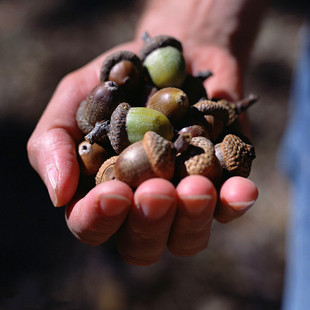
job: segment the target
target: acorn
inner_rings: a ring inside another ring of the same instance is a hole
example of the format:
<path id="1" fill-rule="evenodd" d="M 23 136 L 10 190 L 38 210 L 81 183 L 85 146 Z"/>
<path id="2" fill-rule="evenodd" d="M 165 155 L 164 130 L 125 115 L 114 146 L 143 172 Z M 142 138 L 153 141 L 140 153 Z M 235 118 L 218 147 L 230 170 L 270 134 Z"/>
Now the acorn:
<path id="1" fill-rule="evenodd" d="M 104 136 L 108 136 L 112 147 L 117 154 L 123 151 L 128 146 L 133 143 L 143 139 L 144 135 L 147 131 L 154 131 L 168 140 L 172 139 L 174 135 L 174 129 L 168 118 L 160 112 L 155 110 L 144 107 L 132 107 L 126 102 L 119 104 L 112 114 L 110 120 L 105 122 L 97 123 L 96 127 L 84 138 L 93 144 L 97 140 L 101 140 Z"/>
<path id="2" fill-rule="evenodd" d="M 193 124 L 193 125 L 186 126 L 182 128 L 182 129 L 178 131 L 178 134 L 182 134 L 187 133 L 191 135 L 192 137 L 196 137 L 200 136 L 205 137 L 209 139 L 210 137 L 208 132 L 205 126 L 197 124 Z"/>
<path id="3" fill-rule="evenodd" d="M 143 140 L 133 143 L 120 153 L 115 163 L 114 170 L 114 175 L 115 179 L 122 181 L 126 183 L 133 188 L 137 187 L 145 180 L 155 177 L 163 178 L 169 180 L 171 180 L 174 174 L 176 151 L 172 142 L 167 140 L 153 131 L 149 131 L 145 133 Z"/>
<path id="4" fill-rule="evenodd" d="M 141 61 L 139 57 L 134 53 L 130 51 L 125 50 L 121 50 L 113 53 L 106 57 L 101 67 L 100 78 L 100 82 L 108 81 L 112 81 L 116 83 L 120 88 L 125 96 L 125 101 L 134 101 L 137 96 L 139 91 L 143 88 L 145 83 L 144 69 Z"/>
<path id="5" fill-rule="evenodd" d="M 121 94 L 118 85 L 114 82 L 108 81 L 99 84 L 91 90 L 86 99 L 87 100 L 82 101 L 77 111 L 76 115 L 76 119 L 78 126 L 84 134 L 89 133 L 94 127 L 96 123 L 109 119 L 112 113 L 117 106 L 122 100 Z"/>
<path id="6" fill-rule="evenodd" d="M 144 38 L 145 44 L 141 49 L 139 55 L 147 72 L 149 78 L 155 86 L 159 88 L 170 87 L 181 87 L 186 77 L 186 63 L 182 51 L 182 44 L 176 39 L 172 37 L 162 35 L 151 38 L 146 32 Z"/>
<path id="7" fill-rule="evenodd" d="M 95 143 L 91 144 L 87 141 L 83 141 L 79 144 L 78 149 L 78 155 L 80 165 L 81 173 L 81 174 L 89 176 L 91 175 L 95 175 L 97 172 L 102 163 L 111 156 L 111 151 L 107 148 L 101 146 Z"/>
<path id="8" fill-rule="evenodd" d="M 224 137 L 222 142 L 215 145 L 215 153 L 227 177 L 236 176 L 248 177 L 251 170 L 252 162 L 256 157 L 254 148 L 251 144 L 247 143 L 242 139 L 240 137 L 233 134 L 229 134 Z"/>
<path id="9" fill-rule="evenodd" d="M 146 103 L 146 107 L 149 108 L 154 109 L 164 114 L 171 122 L 175 127 L 182 121 L 185 116 L 188 109 L 189 103 L 186 93 L 182 90 L 174 87 L 167 87 L 159 90 L 152 95 Z"/>
<path id="10" fill-rule="evenodd" d="M 96 185 L 108 181 L 113 180 L 115 179 L 114 174 L 114 169 L 115 163 L 118 157 L 117 155 L 115 156 L 113 156 L 103 162 L 98 171 L 95 178 Z"/>
<path id="11" fill-rule="evenodd" d="M 221 180 L 222 176 L 222 168 L 215 154 L 214 144 L 208 139 L 204 137 L 199 136 L 197 137 L 193 137 L 190 142 L 187 151 L 182 153 L 177 156 L 176 163 L 176 173 L 175 177 L 177 181 L 189 175 L 201 175 L 206 177 L 210 179 L 214 184 L 218 184 Z"/>

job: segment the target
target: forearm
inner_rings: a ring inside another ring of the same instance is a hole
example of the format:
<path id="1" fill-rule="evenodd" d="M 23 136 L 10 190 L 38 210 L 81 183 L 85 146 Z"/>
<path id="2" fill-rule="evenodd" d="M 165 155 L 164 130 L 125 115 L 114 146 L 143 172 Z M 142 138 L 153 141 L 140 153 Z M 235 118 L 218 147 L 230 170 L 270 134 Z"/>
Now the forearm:
<path id="1" fill-rule="evenodd" d="M 165 34 L 172 35 L 181 40 L 187 47 L 205 44 L 217 46 L 230 51 L 238 60 L 242 66 L 245 64 L 259 28 L 260 22 L 269 1 L 270 0 L 193 0 L 189 1 L 171 0 L 150 0 L 147 4 L 143 15 L 137 29 L 137 36 L 141 36 L 144 31 L 150 32 L 150 35 Z"/>

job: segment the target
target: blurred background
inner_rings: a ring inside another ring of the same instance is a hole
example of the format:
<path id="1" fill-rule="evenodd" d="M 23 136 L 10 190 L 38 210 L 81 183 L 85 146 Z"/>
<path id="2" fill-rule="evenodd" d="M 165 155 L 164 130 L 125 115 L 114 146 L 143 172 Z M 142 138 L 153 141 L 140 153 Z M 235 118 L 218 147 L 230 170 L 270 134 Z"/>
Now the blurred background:
<path id="1" fill-rule="evenodd" d="M 285 263 L 285 242 L 290 196 L 288 183 L 276 167 L 277 149 L 286 124 L 292 75 L 297 57 L 299 30 L 302 23 L 303 1 L 274 1 L 266 16 L 252 56 L 245 80 L 245 94 L 252 92 L 259 94 L 261 99 L 249 112 L 253 127 L 253 139 L 257 155 L 250 178 L 259 186 L 260 196 L 254 208 L 241 218 L 225 225 L 214 222 L 209 248 L 192 258 L 177 258 L 167 252 L 161 261 L 151 267 L 137 267 L 126 264 L 118 257 L 113 241 L 99 247 L 94 248 L 81 244 L 69 233 L 64 220 L 64 208 L 55 209 L 49 200 L 47 191 L 37 174 L 29 166 L 26 151 L 26 144 L 29 137 L 60 79 L 66 74 L 80 67 L 107 49 L 132 38 L 135 24 L 141 12 L 143 1 L 123 1 L 66 0 L 40 1 L 2 0 L 0 4 L 0 153 L 1 182 L 0 235 L 0 310 L 48 309 L 93 310 L 154 309 L 203 310 L 258 309 L 280 309 Z"/>

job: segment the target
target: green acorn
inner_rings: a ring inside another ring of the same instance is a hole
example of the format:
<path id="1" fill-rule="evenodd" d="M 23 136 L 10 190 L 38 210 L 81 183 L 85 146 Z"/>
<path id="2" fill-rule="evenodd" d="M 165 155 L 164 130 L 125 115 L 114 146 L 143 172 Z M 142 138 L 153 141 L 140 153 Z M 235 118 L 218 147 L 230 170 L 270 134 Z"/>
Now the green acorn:
<path id="1" fill-rule="evenodd" d="M 157 36 L 151 39 L 146 33 L 144 37 L 145 43 L 140 52 L 140 57 L 142 60 L 144 66 L 147 70 L 150 79 L 155 86 L 159 88 L 170 87 L 181 87 L 186 77 L 186 63 L 182 51 L 182 46 L 180 42 L 174 38 L 169 36 Z"/>
<path id="2" fill-rule="evenodd" d="M 127 103 L 120 103 L 112 114 L 110 120 L 102 123 L 98 123 L 92 132 L 89 133 L 85 138 L 92 143 L 102 139 L 102 137 L 107 135 L 114 150 L 118 154 L 129 145 L 143 139 L 144 135 L 147 131 L 153 131 L 168 140 L 172 139 L 174 135 L 174 129 L 170 121 L 165 115 L 158 111 L 144 107 L 132 107 Z"/>

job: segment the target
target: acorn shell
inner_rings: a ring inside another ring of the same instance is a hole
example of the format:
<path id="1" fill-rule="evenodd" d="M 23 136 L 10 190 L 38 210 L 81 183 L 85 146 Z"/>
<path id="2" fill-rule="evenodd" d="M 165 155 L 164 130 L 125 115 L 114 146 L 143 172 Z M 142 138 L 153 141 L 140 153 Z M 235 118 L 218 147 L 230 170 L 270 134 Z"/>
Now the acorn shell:
<path id="1" fill-rule="evenodd" d="M 237 136 L 232 134 L 227 134 L 221 143 L 216 144 L 215 149 L 216 155 L 220 162 L 223 168 L 227 172 L 232 176 L 239 176 L 248 177 L 250 173 L 251 168 L 253 159 L 255 159 L 255 151 L 254 147 L 250 144 L 244 142 L 241 138 Z"/>
<path id="2" fill-rule="evenodd" d="M 209 178 L 212 182 L 217 183 L 220 181 L 222 174 L 222 169 L 216 157 L 213 143 L 208 139 L 204 137 L 193 137 L 190 142 L 190 146 L 186 152 L 177 157 L 177 164 L 178 174 L 179 174 L 178 178 L 183 178 L 188 175 L 202 175 Z"/>

